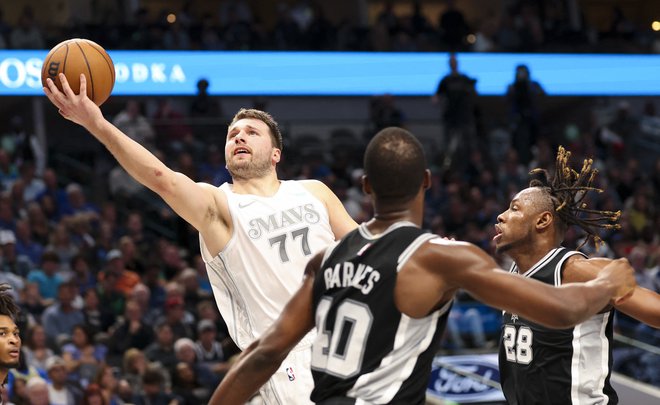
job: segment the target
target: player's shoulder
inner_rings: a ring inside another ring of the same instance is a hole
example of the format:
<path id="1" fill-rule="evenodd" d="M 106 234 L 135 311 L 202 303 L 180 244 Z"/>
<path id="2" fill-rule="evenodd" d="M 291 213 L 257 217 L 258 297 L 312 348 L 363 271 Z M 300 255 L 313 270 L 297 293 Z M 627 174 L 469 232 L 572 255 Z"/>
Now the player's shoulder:
<path id="1" fill-rule="evenodd" d="M 597 277 L 597 268 L 592 265 L 592 260 L 578 252 L 569 255 L 565 260 L 562 267 L 562 283 L 579 282 L 585 282 L 593 279 Z"/>
<path id="2" fill-rule="evenodd" d="M 327 185 L 322 182 L 318 180 L 312 179 L 306 179 L 304 180 L 297 180 L 293 181 L 292 180 L 293 184 L 297 184 L 301 186 L 311 193 L 320 198 L 322 198 L 330 192 L 331 192 Z"/>
<path id="3" fill-rule="evenodd" d="M 443 271 L 447 268 L 453 268 L 454 265 L 465 264 L 477 259 L 485 253 L 479 247 L 469 242 L 449 239 L 436 235 L 429 238 L 419 247 L 415 253 L 416 258 L 422 263 Z M 440 262 L 445 263 L 447 266 L 436 266 Z"/>
<path id="4" fill-rule="evenodd" d="M 226 196 L 225 190 L 229 184 L 230 183 L 223 183 L 222 185 L 218 186 L 205 182 L 197 182 L 196 184 L 201 188 L 206 191 L 214 195 L 215 196 Z"/>
<path id="5" fill-rule="evenodd" d="M 428 234 L 423 243 L 419 247 L 416 252 L 416 256 L 422 259 L 436 260 L 440 256 L 451 254 L 456 249 L 462 249 L 471 246 L 471 244 L 467 242 L 453 240 L 434 234 Z"/>
<path id="6" fill-rule="evenodd" d="M 429 237 L 425 244 L 425 248 L 430 251 L 437 253 L 450 252 L 456 249 L 469 249 L 475 246 L 471 243 L 452 239 L 438 235 L 434 234 L 430 237 Z"/>

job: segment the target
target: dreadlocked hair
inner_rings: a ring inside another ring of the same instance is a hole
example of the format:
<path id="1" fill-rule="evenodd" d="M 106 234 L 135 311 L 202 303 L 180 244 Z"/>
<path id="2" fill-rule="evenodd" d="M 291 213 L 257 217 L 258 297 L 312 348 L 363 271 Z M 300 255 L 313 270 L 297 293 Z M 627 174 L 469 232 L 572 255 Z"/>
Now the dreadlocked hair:
<path id="1" fill-rule="evenodd" d="M 530 182 L 530 187 L 539 187 L 545 190 L 549 195 L 558 218 L 561 229 L 564 233 L 570 225 L 576 225 L 586 232 L 587 236 L 577 249 L 581 249 L 592 238 L 597 249 L 604 243 L 598 234 L 599 229 L 620 229 L 618 222 L 622 211 L 593 210 L 588 208 L 584 199 L 591 190 L 602 194 L 603 190 L 593 186 L 593 182 L 598 171 L 592 168 L 593 159 L 585 159 L 580 172 L 575 171 L 568 164 L 571 154 L 563 146 L 559 146 L 556 159 L 555 171 L 552 181 L 548 181 L 548 173 L 545 169 L 537 168 L 530 171 L 529 175 L 540 175 L 540 179 L 535 179 Z"/>
<path id="2" fill-rule="evenodd" d="M 4 283 L 0 285 L 0 315 L 4 315 L 16 320 L 17 316 L 20 311 L 20 309 L 15 302 L 13 298 L 7 291 L 13 288 L 8 284 Z"/>

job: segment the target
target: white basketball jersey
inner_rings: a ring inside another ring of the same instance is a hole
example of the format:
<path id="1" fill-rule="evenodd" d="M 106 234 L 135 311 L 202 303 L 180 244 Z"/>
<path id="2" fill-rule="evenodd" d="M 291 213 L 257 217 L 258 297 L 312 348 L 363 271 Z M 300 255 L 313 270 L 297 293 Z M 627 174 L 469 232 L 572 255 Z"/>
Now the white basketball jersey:
<path id="1" fill-rule="evenodd" d="M 200 247 L 218 307 L 228 327 L 230 335 L 239 348 L 243 350 L 266 330 L 277 318 L 290 298 L 301 285 L 306 265 L 312 255 L 335 240 L 330 226 L 328 213 L 324 204 L 297 181 L 281 181 L 279 191 L 272 198 L 246 194 L 236 194 L 232 192 L 232 185 L 226 183 L 219 187 L 226 194 L 233 225 L 233 234 L 222 252 L 212 258 L 200 234 Z M 311 337 L 306 337 L 301 344 L 311 344 Z"/>

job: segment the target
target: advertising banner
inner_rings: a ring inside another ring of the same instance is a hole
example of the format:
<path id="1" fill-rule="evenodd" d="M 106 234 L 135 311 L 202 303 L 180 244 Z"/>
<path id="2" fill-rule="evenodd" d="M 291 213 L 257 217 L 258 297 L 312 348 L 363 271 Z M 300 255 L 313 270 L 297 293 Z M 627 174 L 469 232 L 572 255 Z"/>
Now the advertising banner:
<path id="1" fill-rule="evenodd" d="M 439 81 L 448 71 L 448 55 L 444 53 L 311 52 L 255 52 L 191 51 L 107 51 L 115 63 L 116 83 L 112 95 L 195 95 L 196 83 L 203 78 L 210 82 L 209 92 L 213 95 L 240 96 L 270 95 L 283 96 L 367 96 L 387 93 L 400 96 L 417 96 L 433 94 Z M 525 63 L 530 69 L 532 78 L 540 83 L 549 95 L 660 95 L 660 80 L 656 80 L 660 67 L 660 55 L 515 54 L 481 53 L 458 54 L 460 71 L 475 79 L 478 93 L 482 95 L 503 95 L 514 78 L 515 66 Z M 42 95 L 40 69 L 48 50 L 0 50 L 0 96 Z"/>

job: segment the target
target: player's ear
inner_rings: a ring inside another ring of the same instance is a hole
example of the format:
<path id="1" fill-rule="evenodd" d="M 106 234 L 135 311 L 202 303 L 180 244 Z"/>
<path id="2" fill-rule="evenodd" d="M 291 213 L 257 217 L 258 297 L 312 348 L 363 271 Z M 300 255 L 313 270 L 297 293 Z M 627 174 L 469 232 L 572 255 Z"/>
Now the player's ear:
<path id="1" fill-rule="evenodd" d="M 536 223 L 536 228 L 540 230 L 544 230 L 553 225 L 554 223 L 554 217 L 552 213 L 548 211 L 543 211 L 538 217 Z"/>
<path id="2" fill-rule="evenodd" d="M 361 179 L 362 187 L 363 192 L 367 195 L 371 195 L 372 193 L 372 191 L 370 183 L 367 176 L 366 175 L 362 175 Z"/>
<path id="3" fill-rule="evenodd" d="M 426 169 L 425 172 L 423 182 L 423 186 L 424 190 L 427 190 L 431 188 L 432 182 L 431 173 L 429 169 Z"/>
<path id="4" fill-rule="evenodd" d="M 281 158 L 281 150 L 278 148 L 273 148 L 272 157 L 273 162 L 277 164 L 278 163 L 280 162 Z"/>

